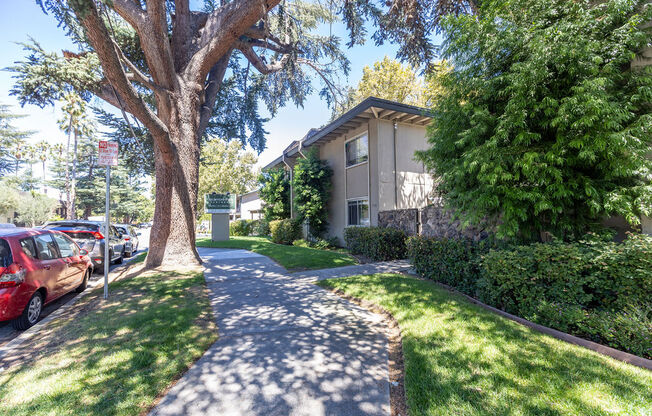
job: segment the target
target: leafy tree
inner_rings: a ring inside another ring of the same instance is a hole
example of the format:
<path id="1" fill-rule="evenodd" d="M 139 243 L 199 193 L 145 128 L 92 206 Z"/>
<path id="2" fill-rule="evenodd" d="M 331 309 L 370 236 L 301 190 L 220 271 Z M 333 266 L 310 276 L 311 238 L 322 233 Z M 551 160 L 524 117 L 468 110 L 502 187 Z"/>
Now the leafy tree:
<path id="1" fill-rule="evenodd" d="M 650 41 L 650 36 L 641 25 L 652 20 L 652 7 L 644 7 L 645 1 L 610 0 L 602 2 L 551 0 L 507 1 L 482 1 L 479 17 L 449 17 L 443 24 L 445 35 L 443 54 L 454 63 L 455 70 L 442 77 L 445 94 L 434 110 L 434 119 L 429 131 L 430 149 L 418 155 L 440 180 L 439 191 L 446 196 L 450 207 L 467 223 L 477 224 L 486 219 L 495 224 L 501 235 L 536 239 L 544 230 L 565 239 L 580 235 L 606 215 L 622 215 L 632 224 L 638 223 L 640 214 L 649 215 L 652 208 L 652 161 L 646 157 L 650 149 L 652 134 L 652 68 L 633 68 L 629 63 Z"/>
<path id="2" fill-rule="evenodd" d="M 382 60 L 374 63 L 372 67 L 366 65 L 363 69 L 363 75 L 356 88 L 349 89 L 347 99 L 334 108 L 334 116 L 339 116 L 364 100 L 371 96 L 422 107 L 432 107 L 437 99 L 443 92 L 440 80 L 441 74 L 451 70 L 450 65 L 444 61 L 440 61 L 433 64 L 429 64 L 425 72 L 425 77 L 420 76 L 416 68 L 385 56 Z"/>
<path id="3" fill-rule="evenodd" d="M 0 214 L 10 215 L 17 209 L 18 203 L 20 196 L 17 189 L 9 183 L 4 179 L 0 181 Z M 0 218 L 0 222 L 5 222 L 6 219 L 4 215 Z"/>
<path id="4" fill-rule="evenodd" d="M 386 41 L 400 42 L 399 58 L 429 63 L 435 51 L 429 35 L 436 29 L 438 18 L 445 13 L 464 13 L 472 10 L 475 2 L 466 0 L 415 1 L 411 0 L 339 0 L 330 3 L 280 0 L 205 1 L 204 10 L 192 10 L 189 0 L 115 0 L 99 2 L 88 0 L 37 0 L 44 10 L 56 18 L 80 49 L 80 53 L 66 52 L 63 57 L 45 51 L 35 42 L 26 45 L 28 58 L 12 68 L 16 73 L 17 84 L 13 90 L 22 103 L 49 105 L 66 91 L 74 90 L 84 97 L 95 95 L 127 114 L 148 130 L 153 142 L 157 197 L 154 223 L 146 265 L 152 267 L 164 263 L 176 264 L 191 257 L 200 262 L 195 246 L 195 228 L 200 146 L 203 136 L 238 138 L 260 151 L 265 147 L 263 121 L 257 105 L 262 101 L 272 113 L 290 101 L 300 105 L 313 90 L 312 79 L 317 78 L 323 82 L 320 93 L 330 104 L 336 98 L 338 72 L 347 73 L 349 65 L 339 46 L 339 38 L 319 34 L 320 25 L 334 22 L 340 13 L 349 33 L 349 46 L 365 42 L 368 20 L 378 28 L 372 36 L 378 45 Z"/>
<path id="5" fill-rule="evenodd" d="M 261 172 L 259 178 L 260 188 L 259 195 L 263 203 L 263 214 L 266 221 L 286 219 L 290 217 L 290 183 L 287 172 L 282 168 L 276 168 Z"/>
<path id="6" fill-rule="evenodd" d="M 319 149 L 313 148 L 306 153 L 305 158 L 298 159 L 295 165 L 293 179 L 294 199 L 293 203 L 296 208 L 297 215 L 297 219 L 301 221 L 307 221 L 311 235 L 318 238 L 322 236 L 327 230 L 328 226 L 328 218 L 327 203 L 330 198 L 332 170 L 325 161 L 319 159 Z"/>
<path id="7" fill-rule="evenodd" d="M 203 212 L 203 195 L 210 193 L 229 193 L 242 194 L 255 188 L 257 184 L 258 173 L 255 167 L 257 159 L 254 153 L 243 151 L 241 143 L 234 141 L 227 143 L 221 140 L 214 139 L 209 141 L 204 147 L 199 169 L 199 185 L 198 212 Z"/>
<path id="8" fill-rule="evenodd" d="M 13 172 L 17 175 L 22 156 L 22 152 L 25 145 L 25 139 L 31 135 L 31 132 L 20 131 L 16 127 L 12 125 L 13 121 L 24 116 L 11 113 L 9 105 L 0 105 L 0 176 L 4 176 Z"/>
<path id="9" fill-rule="evenodd" d="M 42 194 L 34 192 L 27 192 L 19 197 L 16 211 L 18 214 L 17 221 L 28 225 L 32 227 L 43 224 L 45 222 L 50 219 L 59 203 L 54 199 Z"/>

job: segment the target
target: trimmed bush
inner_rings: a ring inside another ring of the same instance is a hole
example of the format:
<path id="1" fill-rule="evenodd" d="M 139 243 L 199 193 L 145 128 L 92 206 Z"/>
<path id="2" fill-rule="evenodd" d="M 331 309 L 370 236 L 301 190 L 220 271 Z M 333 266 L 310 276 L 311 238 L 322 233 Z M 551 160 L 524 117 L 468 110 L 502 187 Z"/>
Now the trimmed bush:
<path id="1" fill-rule="evenodd" d="M 249 236 L 252 231 L 252 220 L 234 220 L 229 225 L 229 234 L 232 236 Z"/>
<path id="2" fill-rule="evenodd" d="M 257 220 L 252 220 L 251 231 L 251 235 L 258 236 L 270 236 L 271 232 L 270 233 L 269 222 L 264 219 Z"/>
<path id="3" fill-rule="evenodd" d="M 644 235 L 630 235 L 623 243 L 595 240 L 570 243 L 558 242 L 513 246 L 490 240 L 475 242 L 468 240 L 439 240 L 421 237 L 411 237 L 408 241 L 408 256 L 420 275 L 449 285 L 488 304 L 537 323 L 544 325 L 648 358 L 652 356 L 652 267 L 652 237 Z"/>
<path id="4" fill-rule="evenodd" d="M 435 280 L 453 287 L 474 297 L 477 287 L 477 281 L 480 269 L 481 255 L 498 246 L 499 242 L 494 239 L 487 239 L 477 242 L 470 239 L 438 239 L 419 236 L 411 236 L 407 242 L 407 253 L 410 260 L 418 274 L 429 279 Z"/>
<path id="5" fill-rule="evenodd" d="M 366 256 L 375 261 L 386 261 L 398 259 L 402 259 L 406 257 L 406 244 L 407 236 L 403 231 L 391 228 L 369 227 L 349 227 L 344 230 L 344 238 L 348 249 L 354 254 L 358 254 Z"/>
<path id="6" fill-rule="evenodd" d="M 300 235 L 300 227 L 297 221 L 290 219 L 284 219 L 282 220 L 277 220 L 269 222 L 269 225 L 272 241 L 277 244 L 291 245 Z"/>

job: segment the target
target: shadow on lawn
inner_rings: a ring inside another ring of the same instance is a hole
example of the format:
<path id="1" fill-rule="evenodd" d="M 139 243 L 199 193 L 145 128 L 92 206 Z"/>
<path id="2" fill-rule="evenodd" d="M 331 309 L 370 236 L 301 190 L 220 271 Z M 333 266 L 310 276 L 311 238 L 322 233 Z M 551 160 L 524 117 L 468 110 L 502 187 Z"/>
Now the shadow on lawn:
<path id="1" fill-rule="evenodd" d="M 64 319 L 54 320 L 30 342 L 4 364 L 17 364 L 5 373 L 0 373 L 0 413 L 16 415 L 51 414 L 101 415 L 138 414 L 148 407 L 159 393 L 197 358 L 217 337 L 205 291 L 202 273 L 196 273 L 186 276 L 171 272 L 159 273 L 118 281 L 111 285 L 110 299 L 103 301 L 101 288 L 95 290 L 71 309 Z"/>
<path id="2" fill-rule="evenodd" d="M 378 297 L 380 305 L 388 309 L 398 320 L 402 329 L 408 403 L 412 415 L 433 414 L 540 415 L 601 414 L 644 414 L 652 402 L 652 378 L 646 371 L 609 359 L 598 354 L 551 338 L 493 314 L 429 282 L 394 275 L 358 277 L 332 284 L 352 295 L 370 300 L 369 292 Z"/>

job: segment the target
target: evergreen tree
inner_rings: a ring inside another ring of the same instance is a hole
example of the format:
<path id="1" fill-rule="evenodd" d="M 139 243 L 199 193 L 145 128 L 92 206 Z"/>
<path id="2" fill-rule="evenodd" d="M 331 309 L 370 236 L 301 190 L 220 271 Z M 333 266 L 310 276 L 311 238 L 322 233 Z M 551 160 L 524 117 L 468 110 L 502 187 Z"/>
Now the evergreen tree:
<path id="1" fill-rule="evenodd" d="M 315 147 L 306 152 L 305 158 L 298 159 L 294 167 L 293 183 L 294 195 L 294 204 L 297 214 L 297 220 L 308 222 L 310 233 L 313 237 L 320 238 L 327 231 L 328 225 L 328 216 L 327 205 L 330 197 L 332 170 L 325 161 L 319 160 L 319 150 Z"/>
<path id="2" fill-rule="evenodd" d="M 261 172 L 259 179 L 261 185 L 259 193 L 260 198 L 263 202 L 263 210 L 264 218 L 268 221 L 290 218 L 290 184 L 287 172 L 282 168 L 276 168 Z"/>

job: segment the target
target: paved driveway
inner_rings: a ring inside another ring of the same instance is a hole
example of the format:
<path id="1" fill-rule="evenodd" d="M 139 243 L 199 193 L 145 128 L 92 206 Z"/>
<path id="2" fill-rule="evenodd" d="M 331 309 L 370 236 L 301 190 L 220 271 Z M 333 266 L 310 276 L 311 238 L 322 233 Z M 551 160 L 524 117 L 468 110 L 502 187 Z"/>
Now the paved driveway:
<path id="1" fill-rule="evenodd" d="M 344 300 L 301 279 L 296 279 L 286 274 L 285 270 L 266 257 L 242 250 L 199 249 L 206 262 L 206 278 L 219 330 L 220 338 L 171 390 L 153 411 L 151 415 L 277 415 L 281 416 L 298 415 L 389 415 L 389 391 L 386 338 L 378 317 Z"/>

